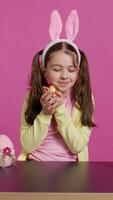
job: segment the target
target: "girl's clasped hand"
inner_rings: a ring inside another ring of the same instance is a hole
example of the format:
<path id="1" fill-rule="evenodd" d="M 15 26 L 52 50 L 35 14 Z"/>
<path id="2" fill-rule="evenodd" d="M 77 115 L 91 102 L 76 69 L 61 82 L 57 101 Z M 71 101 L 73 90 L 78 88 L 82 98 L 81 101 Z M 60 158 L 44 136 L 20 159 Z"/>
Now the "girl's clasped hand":
<path id="1" fill-rule="evenodd" d="M 52 115 L 54 112 L 56 107 L 57 107 L 61 104 L 63 103 L 64 98 L 62 92 L 61 92 L 50 86 L 51 87 L 45 87 L 44 85 L 43 90 L 43 94 L 40 99 L 40 102 L 42 106 L 42 111 L 43 109 L 44 114 L 48 115 Z"/>

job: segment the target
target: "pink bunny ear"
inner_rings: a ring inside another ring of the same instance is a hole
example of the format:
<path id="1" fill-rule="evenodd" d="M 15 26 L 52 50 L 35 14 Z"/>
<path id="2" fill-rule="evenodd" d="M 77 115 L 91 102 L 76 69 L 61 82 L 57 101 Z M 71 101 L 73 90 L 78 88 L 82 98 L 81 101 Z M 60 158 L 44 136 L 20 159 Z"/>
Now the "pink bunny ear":
<path id="1" fill-rule="evenodd" d="M 62 30 L 62 21 L 60 15 L 57 10 L 54 10 L 51 15 L 49 29 L 50 38 L 53 40 L 59 39 L 60 38 L 60 34 Z"/>
<path id="2" fill-rule="evenodd" d="M 65 30 L 67 38 L 68 40 L 69 38 L 72 42 L 76 37 L 79 29 L 79 20 L 78 15 L 76 10 L 72 10 L 69 15 L 67 19 L 67 21 L 65 26 Z"/>

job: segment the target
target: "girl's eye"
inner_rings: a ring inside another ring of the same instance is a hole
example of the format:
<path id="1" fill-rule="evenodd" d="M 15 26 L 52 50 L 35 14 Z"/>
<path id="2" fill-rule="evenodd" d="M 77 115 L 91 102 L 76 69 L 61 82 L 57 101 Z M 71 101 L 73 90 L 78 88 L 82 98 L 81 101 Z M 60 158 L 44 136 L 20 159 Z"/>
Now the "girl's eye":
<path id="1" fill-rule="evenodd" d="M 76 68 L 74 66 L 73 68 L 69 68 L 69 72 L 75 72 L 76 70 Z"/>
<path id="2" fill-rule="evenodd" d="M 69 67 L 69 72 L 73 72 L 77 71 L 77 68 L 75 67 L 71 67 L 70 69 Z"/>
<path id="3" fill-rule="evenodd" d="M 57 72 L 61 70 L 58 68 L 52 68 L 54 69 L 52 70 Z"/>

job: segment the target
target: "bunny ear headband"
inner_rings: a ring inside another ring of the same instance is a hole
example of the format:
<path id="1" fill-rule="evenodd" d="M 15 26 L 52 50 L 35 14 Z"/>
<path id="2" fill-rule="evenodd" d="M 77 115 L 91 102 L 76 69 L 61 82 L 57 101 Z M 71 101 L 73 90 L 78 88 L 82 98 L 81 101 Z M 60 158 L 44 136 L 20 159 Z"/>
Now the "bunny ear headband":
<path id="1" fill-rule="evenodd" d="M 78 65 L 80 65 L 81 57 L 81 55 L 77 46 L 73 42 L 76 37 L 78 33 L 79 25 L 79 20 L 78 15 L 76 10 L 72 10 L 69 15 L 67 19 L 65 27 L 65 31 L 67 39 L 60 39 L 60 35 L 62 30 L 62 20 L 58 11 L 56 10 L 54 10 L 51 15 L 50 21 L 49 32 L 50 37 L 52 41 L 47 45 L 43 52 L 42 57 L 42 64 L 45 65 L 45 58 L 46 54 L 50 47 L 51 47 L 55 44 L 59 43 L 60 42 L 65 42 L 71 45 L 75 48 L 78 58 Z"/>

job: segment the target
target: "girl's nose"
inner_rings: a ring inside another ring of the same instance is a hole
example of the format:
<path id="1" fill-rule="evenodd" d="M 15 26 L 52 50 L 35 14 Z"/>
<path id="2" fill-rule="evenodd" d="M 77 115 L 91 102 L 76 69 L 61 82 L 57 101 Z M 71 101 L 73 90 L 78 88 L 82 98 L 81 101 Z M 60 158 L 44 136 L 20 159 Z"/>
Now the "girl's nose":
<path id="1" fill-rule="evenodd" d="M 61 76 L 62 79 L 68 79 L 68 76 L 66 72 L 64 71 L 62 71 Z"/>

